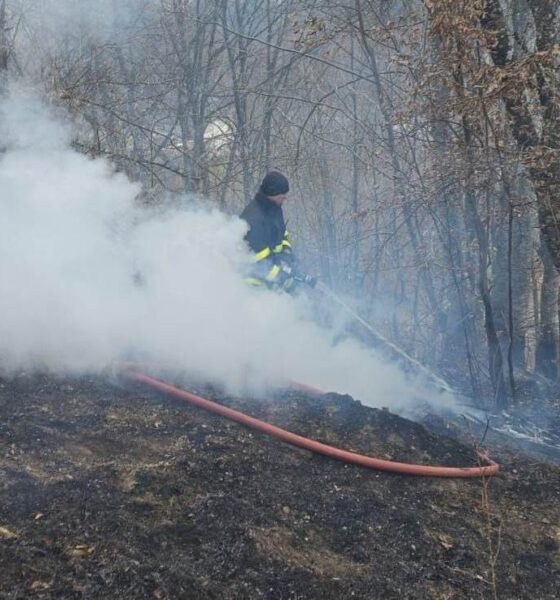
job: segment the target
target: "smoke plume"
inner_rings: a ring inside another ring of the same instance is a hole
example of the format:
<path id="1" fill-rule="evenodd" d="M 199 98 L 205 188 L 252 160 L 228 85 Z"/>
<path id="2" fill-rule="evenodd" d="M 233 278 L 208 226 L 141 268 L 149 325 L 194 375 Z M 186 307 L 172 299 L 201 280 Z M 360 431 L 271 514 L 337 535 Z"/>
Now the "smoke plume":
<path id="1" fill-rule="evenodd" d="M 1 102 L 0 113 L 0 134 L 6 148 L 0 155 L 0 224 L 0 367 L 5 374 L 19 370 L 45 370 L 58 373 L 100 372 L 124 360 L 139 359 L 186 371 L 235 391 L 285 385 L 287 380 L 297 380 L 329 390 L 350 394 L 371 405 L 406 406 L 417 400 L 418 390 L 397 368 L 351 339 L 335 343 L 333 335 L 308 318 L 309 300 L 255 289 L 243 284 L 243 271 L 252 259 L 243 239 L 247 227 L 242 220 L 199 205 L 191 209 L 158 211 L 139 208 L 135 201 L 140 188 L 102 159 L 91 159 L 70 148 L 71 127 L 32 96 L 16 90 Z"/>

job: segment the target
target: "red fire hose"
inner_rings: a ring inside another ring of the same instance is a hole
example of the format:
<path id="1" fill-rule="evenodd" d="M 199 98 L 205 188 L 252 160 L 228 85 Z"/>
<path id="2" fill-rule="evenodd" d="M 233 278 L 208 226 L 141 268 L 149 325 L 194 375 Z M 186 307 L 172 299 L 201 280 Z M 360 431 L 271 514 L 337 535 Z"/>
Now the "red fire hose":
<path id="1" fill-rule="evenodd" d="M 290 432 L 250 416 L 175 387 L 160 380 L 128 368 L 123 373 L 132 379 L 196 406 L 225 417 L 299 447 L 345 462 L 379 470 L 411 475 L 459 478 L 494 476 L 499 471 L 499 465 L 481 454 L 479 458 L 489 463 L 485 466 L 467 467 L 451 467 L 431 466 L 403 463 L 379 459 L 336 448 Z"/>

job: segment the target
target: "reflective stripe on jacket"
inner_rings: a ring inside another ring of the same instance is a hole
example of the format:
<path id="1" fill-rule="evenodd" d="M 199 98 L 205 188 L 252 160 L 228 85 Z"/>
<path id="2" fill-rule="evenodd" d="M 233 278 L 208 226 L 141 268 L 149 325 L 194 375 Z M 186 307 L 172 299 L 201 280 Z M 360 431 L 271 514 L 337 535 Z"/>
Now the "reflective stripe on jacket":
<path id="1" fill-rule="evenodd" d="M 255 264 L 246 282 L 254 285 L 261 285 L 274 286 L 281 274 L 282 265 L 290 265 L 294 264 L 294 259 L 288 233 L 286 229 L 282 208 L 259 191 L 254 198 L 242 212 L 241 217 L 249 224 L 249 230 L 246 235 L 245 239 L 254 253 L 255 257 Z"/>

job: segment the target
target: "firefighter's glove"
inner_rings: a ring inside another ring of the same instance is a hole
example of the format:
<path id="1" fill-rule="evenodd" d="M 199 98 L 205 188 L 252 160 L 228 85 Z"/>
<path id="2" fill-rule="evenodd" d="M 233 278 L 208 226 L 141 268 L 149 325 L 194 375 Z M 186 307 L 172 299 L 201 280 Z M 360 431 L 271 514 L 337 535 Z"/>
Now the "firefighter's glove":
<path id="1" fill-rule="evenodd" d="M 287 264 L 283 264 L 281 267 L 275 282 L 277 287 L 287 292 L 292 292 L 296 284 L 296 280 L 291 266 Z"/>

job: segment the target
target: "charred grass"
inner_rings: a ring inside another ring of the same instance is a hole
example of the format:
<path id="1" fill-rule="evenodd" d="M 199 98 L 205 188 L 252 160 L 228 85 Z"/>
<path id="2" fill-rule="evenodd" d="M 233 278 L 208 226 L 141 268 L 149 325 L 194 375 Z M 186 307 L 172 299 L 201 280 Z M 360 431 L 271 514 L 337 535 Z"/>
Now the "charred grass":
<path id="1" fill-rule="evenodd" d="M 298 449 L 138 387 L 120 388 L 101 379 L 62 379 L 22 375 L 0 383 L 0 599 L 53 598 L 333 599 L 352 598 L 374 599 L 557 598 L 560 585 L 560 469 L 504 450 L 493 456 L 504 465 L 500 476 L 488 482 L 486 497 L 480 480 L 443 480 L 400 476 L 350 466 Z M 275 399 L 235 399 L 213 390 L 203 390 L 214 399 L 298 433 L 352 450 L 394 460 L 460 466 L 475 464 L 473 448 L 385 411 L 367 408 L 347 397 L 332 395 L 319 399 L 292 392 Z"/>

